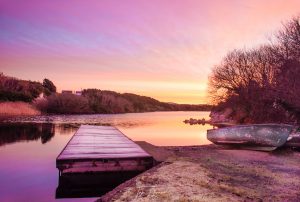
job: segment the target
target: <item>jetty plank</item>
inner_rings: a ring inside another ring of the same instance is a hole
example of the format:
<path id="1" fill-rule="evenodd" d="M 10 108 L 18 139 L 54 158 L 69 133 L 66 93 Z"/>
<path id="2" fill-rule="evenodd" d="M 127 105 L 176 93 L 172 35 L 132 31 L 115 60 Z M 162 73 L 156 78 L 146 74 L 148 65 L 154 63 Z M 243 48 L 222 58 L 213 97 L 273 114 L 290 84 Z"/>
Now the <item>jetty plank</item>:
<path id="1" fill-rule="evenodd" d="M 145 151 L 138 145 L 122 133 L 121 131 L 114 127 L 110 126 L 101 126 L 81 125 L 77 132 L 73 136 L 59 155 L 56 160 L 56 166 L 60 171 L 61 174 L 65 173 L 90 172 L 104 172 L 127 171 L 143 171 L 153 166 L 153 157 Z"/>

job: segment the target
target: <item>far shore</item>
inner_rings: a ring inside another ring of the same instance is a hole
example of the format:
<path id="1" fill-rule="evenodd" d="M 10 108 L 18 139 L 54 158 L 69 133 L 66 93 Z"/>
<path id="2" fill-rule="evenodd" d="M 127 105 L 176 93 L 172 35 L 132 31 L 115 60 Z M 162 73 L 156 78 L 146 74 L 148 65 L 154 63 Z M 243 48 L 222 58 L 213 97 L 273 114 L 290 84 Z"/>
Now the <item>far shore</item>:
<path id="1" fill-rule="evenodd" d="M 194 146 L 158 147 L 145 142 L 136 142 L 143 148 L 156 158 L 161 163 L 155 167 L 122 184 L 110 192 L 103 196 L 97 200 L 102 202 L 111 201 L 298 201 L 300 198 L 299 186 L 300 188 L 300 153 L 287 148 L 283 148 L 272 152 L 265 152 L 245 150 L 240 150 L 213 145 Z"/>

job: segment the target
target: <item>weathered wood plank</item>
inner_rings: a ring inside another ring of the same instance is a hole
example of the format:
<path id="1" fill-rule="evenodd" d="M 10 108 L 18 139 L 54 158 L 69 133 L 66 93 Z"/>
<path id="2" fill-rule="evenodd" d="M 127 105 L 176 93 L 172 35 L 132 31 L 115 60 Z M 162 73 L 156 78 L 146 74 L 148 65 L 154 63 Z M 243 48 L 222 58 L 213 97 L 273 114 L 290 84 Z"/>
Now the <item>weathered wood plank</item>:
<path id="1" fill-rule="evenodd" d="M 151 167 L 153 163 L 153 158 L 138 145 L 131 140 L 116 128 L 111 126 L 96 126 L 82 125 L 74 135 L 57 158 L 56 162 L 58 169 L 63 172 L 81 172 L 100 171 L 98 172 L 107 171 L 115 171 L 142 170 Z M 109 163 L 112 159 L 113 163 Z M 125 162 L 132 162 L 129 164 Z"/>

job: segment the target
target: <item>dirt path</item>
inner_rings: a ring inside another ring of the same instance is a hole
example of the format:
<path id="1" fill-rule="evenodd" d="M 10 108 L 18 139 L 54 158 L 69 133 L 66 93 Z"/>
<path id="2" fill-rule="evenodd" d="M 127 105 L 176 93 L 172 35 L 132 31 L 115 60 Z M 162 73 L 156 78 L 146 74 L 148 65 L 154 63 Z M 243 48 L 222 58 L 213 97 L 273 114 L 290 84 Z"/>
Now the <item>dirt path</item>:
<path id="1" fill-rule="evenodd" d="M 154 168 L 121 185 L 111 192 L 102 197 L 99 201 L 300 201 L 300 153 L 285 149 L 280 150 L 273 152 L 263 152 L 244 150 L 232 150 L 212 145 L 207 146 L 181 147 L 159 147 L 162 154 L 164 150 L 168 152 L 169 156 L 166 161 Z"/>

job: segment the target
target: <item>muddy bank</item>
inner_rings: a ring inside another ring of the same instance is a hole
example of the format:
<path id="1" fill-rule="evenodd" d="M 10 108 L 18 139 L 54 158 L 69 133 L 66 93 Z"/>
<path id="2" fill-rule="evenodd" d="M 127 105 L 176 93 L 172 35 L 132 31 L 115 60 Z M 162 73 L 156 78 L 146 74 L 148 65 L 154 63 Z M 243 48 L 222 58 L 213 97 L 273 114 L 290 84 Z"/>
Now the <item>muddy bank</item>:
<path id="1" fill-rule="evenodd" d="M 163 156 L 164 162 L 148 171 L 121 185 L 98 200 L 99 201 L 226 201 L 300 201 L 300 153 L 289 149 L 283 149 L 272 152 L 264 152 L 244 150 L 237 150 L 213 145 L 203 146 L 175 147 L 152 147 L 148 145 L 147 148 L 154 151 L 157 149 L 156 155 L 159 157 Z"/>

